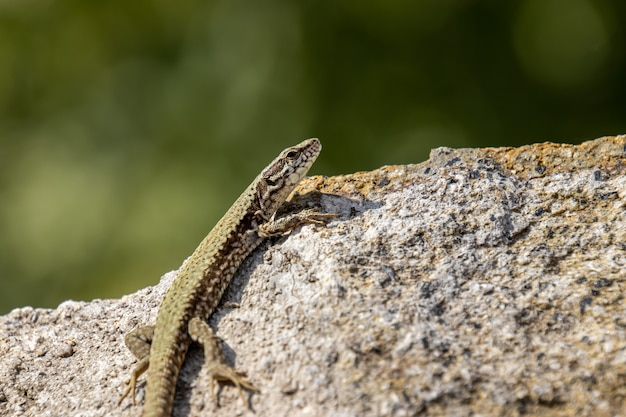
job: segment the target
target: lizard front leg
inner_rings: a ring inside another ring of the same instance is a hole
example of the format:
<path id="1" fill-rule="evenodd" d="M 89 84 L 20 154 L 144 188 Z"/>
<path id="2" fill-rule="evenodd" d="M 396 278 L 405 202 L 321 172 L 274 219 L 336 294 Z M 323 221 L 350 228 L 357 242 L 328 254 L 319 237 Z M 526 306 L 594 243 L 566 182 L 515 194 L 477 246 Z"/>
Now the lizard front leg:
<path id="1" fill-rule="evenodd" d="M 278 218 L 263 224 L 259 226 L 258 234 L 264 238 L 288 233 L 300 225 L 307 224 L 314 224 L 325 225 L 328 219 L 337 217 L 337 215 L 332 213 L 322 213 L 314 209 L 308 209 L 296 213 L 292 213 Z"/>

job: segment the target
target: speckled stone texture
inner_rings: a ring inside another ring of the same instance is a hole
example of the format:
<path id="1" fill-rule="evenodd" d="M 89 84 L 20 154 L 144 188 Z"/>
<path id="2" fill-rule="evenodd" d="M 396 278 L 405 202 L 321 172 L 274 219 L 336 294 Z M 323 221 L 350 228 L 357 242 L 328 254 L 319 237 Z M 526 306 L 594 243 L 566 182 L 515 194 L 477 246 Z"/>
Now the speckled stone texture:
<path id="1" fill-rule="evenodd" d="M 219 389 L 220 407 L 212 403 L 200 349 L 191 348 L 178 384 L 174 415 L 325 416 L 626 416 L 626 136 L 600 138 L 577 146 L 546 143 L 518 148 L 476 149 L 434 149 L 428 162 L 417 165 L 384 167 L 374 171 L 330 178 L 312 177 L 302 184 L 290 210 L 312 205 L 339 215 L 326 227 L 308 225 L 287 236 L 266 241 L 242 266 L 225 298 L 227 302 L 210 321 L 223 339 L 227 361 L 246 373 L 261 392 L 250 396 L 250 410 L 243 407 L 233 386 Z M 54 310 L 22 308 L 0 318 L 0 415 L 55 416 L 139 416 L 142 405 L 116 404 L 135 359 L 124 348 L 123 337 L 131 328 L 153 322 L 160 300 L 175 274 L 170 273 L 156 286 L 116 300 L 96 300 L 90 303 L 66 302 Z M 143 382 L 139 385 L 138 400 L 143 400 Z"/>

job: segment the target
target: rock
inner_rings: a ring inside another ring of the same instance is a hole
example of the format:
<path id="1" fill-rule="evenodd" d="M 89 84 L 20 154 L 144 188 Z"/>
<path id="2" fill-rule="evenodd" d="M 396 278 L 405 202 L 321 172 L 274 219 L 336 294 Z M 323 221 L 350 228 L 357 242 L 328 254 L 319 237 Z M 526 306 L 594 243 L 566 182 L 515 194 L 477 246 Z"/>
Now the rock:
<path id="1" fill-rule="evenodd" d="M 430 160 L 418 165 L 384 167 L 374 171 L 330 178 L 312 177 L 303 182 L 289 209 L 310 204 L 339 215 L 325 227 L 307 225 L 287 236 L 266 241 L 240 268 L 222 306 L 209 322 L 223 339 L 227 362 L 244 371 L 261 392 L 250 396 L 251 411 L 242 406 L 235 388 L 225 385 L 218 390 L 220 408 L 212 402 L 208 380 L 202 371 L 203 351 L 192 346 L 179 379 L 174 416 L 218 415 L 295 416 L 445 416 L 460 415 L 615 416 L 626 409 L 626 136 L 606 137 L 577 146 L 548 143 L 515 148 L 432 150 Z M 158 285 L 116 300 L 66 301 L 55 310 L 22 308 L 0 317 L 0 414 L 11 416 L 140 416 L 144 384 L 142 377 L 135 407 L 126 399 L 121 406 L 116 405 L 135 361 L 124 345 L 124 335 L 136 326 L 153 323 L 161 299 L 174 277 L 174 272 L 166 274 Z"/>

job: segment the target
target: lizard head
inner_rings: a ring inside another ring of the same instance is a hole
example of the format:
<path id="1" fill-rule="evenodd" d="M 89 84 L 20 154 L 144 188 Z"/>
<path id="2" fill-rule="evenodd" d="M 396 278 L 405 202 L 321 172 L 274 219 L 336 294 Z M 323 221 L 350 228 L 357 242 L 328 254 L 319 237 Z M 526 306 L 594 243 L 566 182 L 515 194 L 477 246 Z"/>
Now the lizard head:
<path id="1" fill-rule="evenodd" d="M 295 188 L 302 178 L 304 178 L 321 151 L 321 142 L 316 138 L 311 138 L 284 150 L 260 174 L 256 194 L 258 202 L 264 213 L 269 213 L 270 218 L 278 208 Z"/>

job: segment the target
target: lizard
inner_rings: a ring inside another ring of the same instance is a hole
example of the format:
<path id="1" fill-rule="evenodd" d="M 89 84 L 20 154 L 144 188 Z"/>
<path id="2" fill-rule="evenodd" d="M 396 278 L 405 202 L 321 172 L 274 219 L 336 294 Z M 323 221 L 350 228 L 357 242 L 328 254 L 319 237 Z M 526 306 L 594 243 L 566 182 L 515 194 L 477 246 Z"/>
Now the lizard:
<path id="1" fill-rule="evenodd" d="M 155 326 L 139 327 L 126 335 L 125 344 L 138 359 L 118 406 L 129 393 L 134 406 L 137 380 L 147 369 L 148 373 L 142 417 L 171 416 L 177 379 L 188 348 L 192 341 L 203 345 L 211 383 L 211 395 L 215 401 L 214 381 L 231 381 L 238 389 L 241 399 L 246 403 L 242 393 L 242 387 L 252 391 L 259 391 L 244 375 L 225 364 L 216 336 L 206 321 L 216 309 L 228 285 L 242 263 L 263 240 L 270 236 L 286 234 L 302 223 L 324 224 L 327 219 L 336 215 L 321 213 L 310 209 L 276 218 L 275 213 L 306 174 L 321 151 L 321 142 L 316 138 L 311 138 L 284 150 L 255 178 L 184 263 L 166 294 L 159 308 Z"/>

